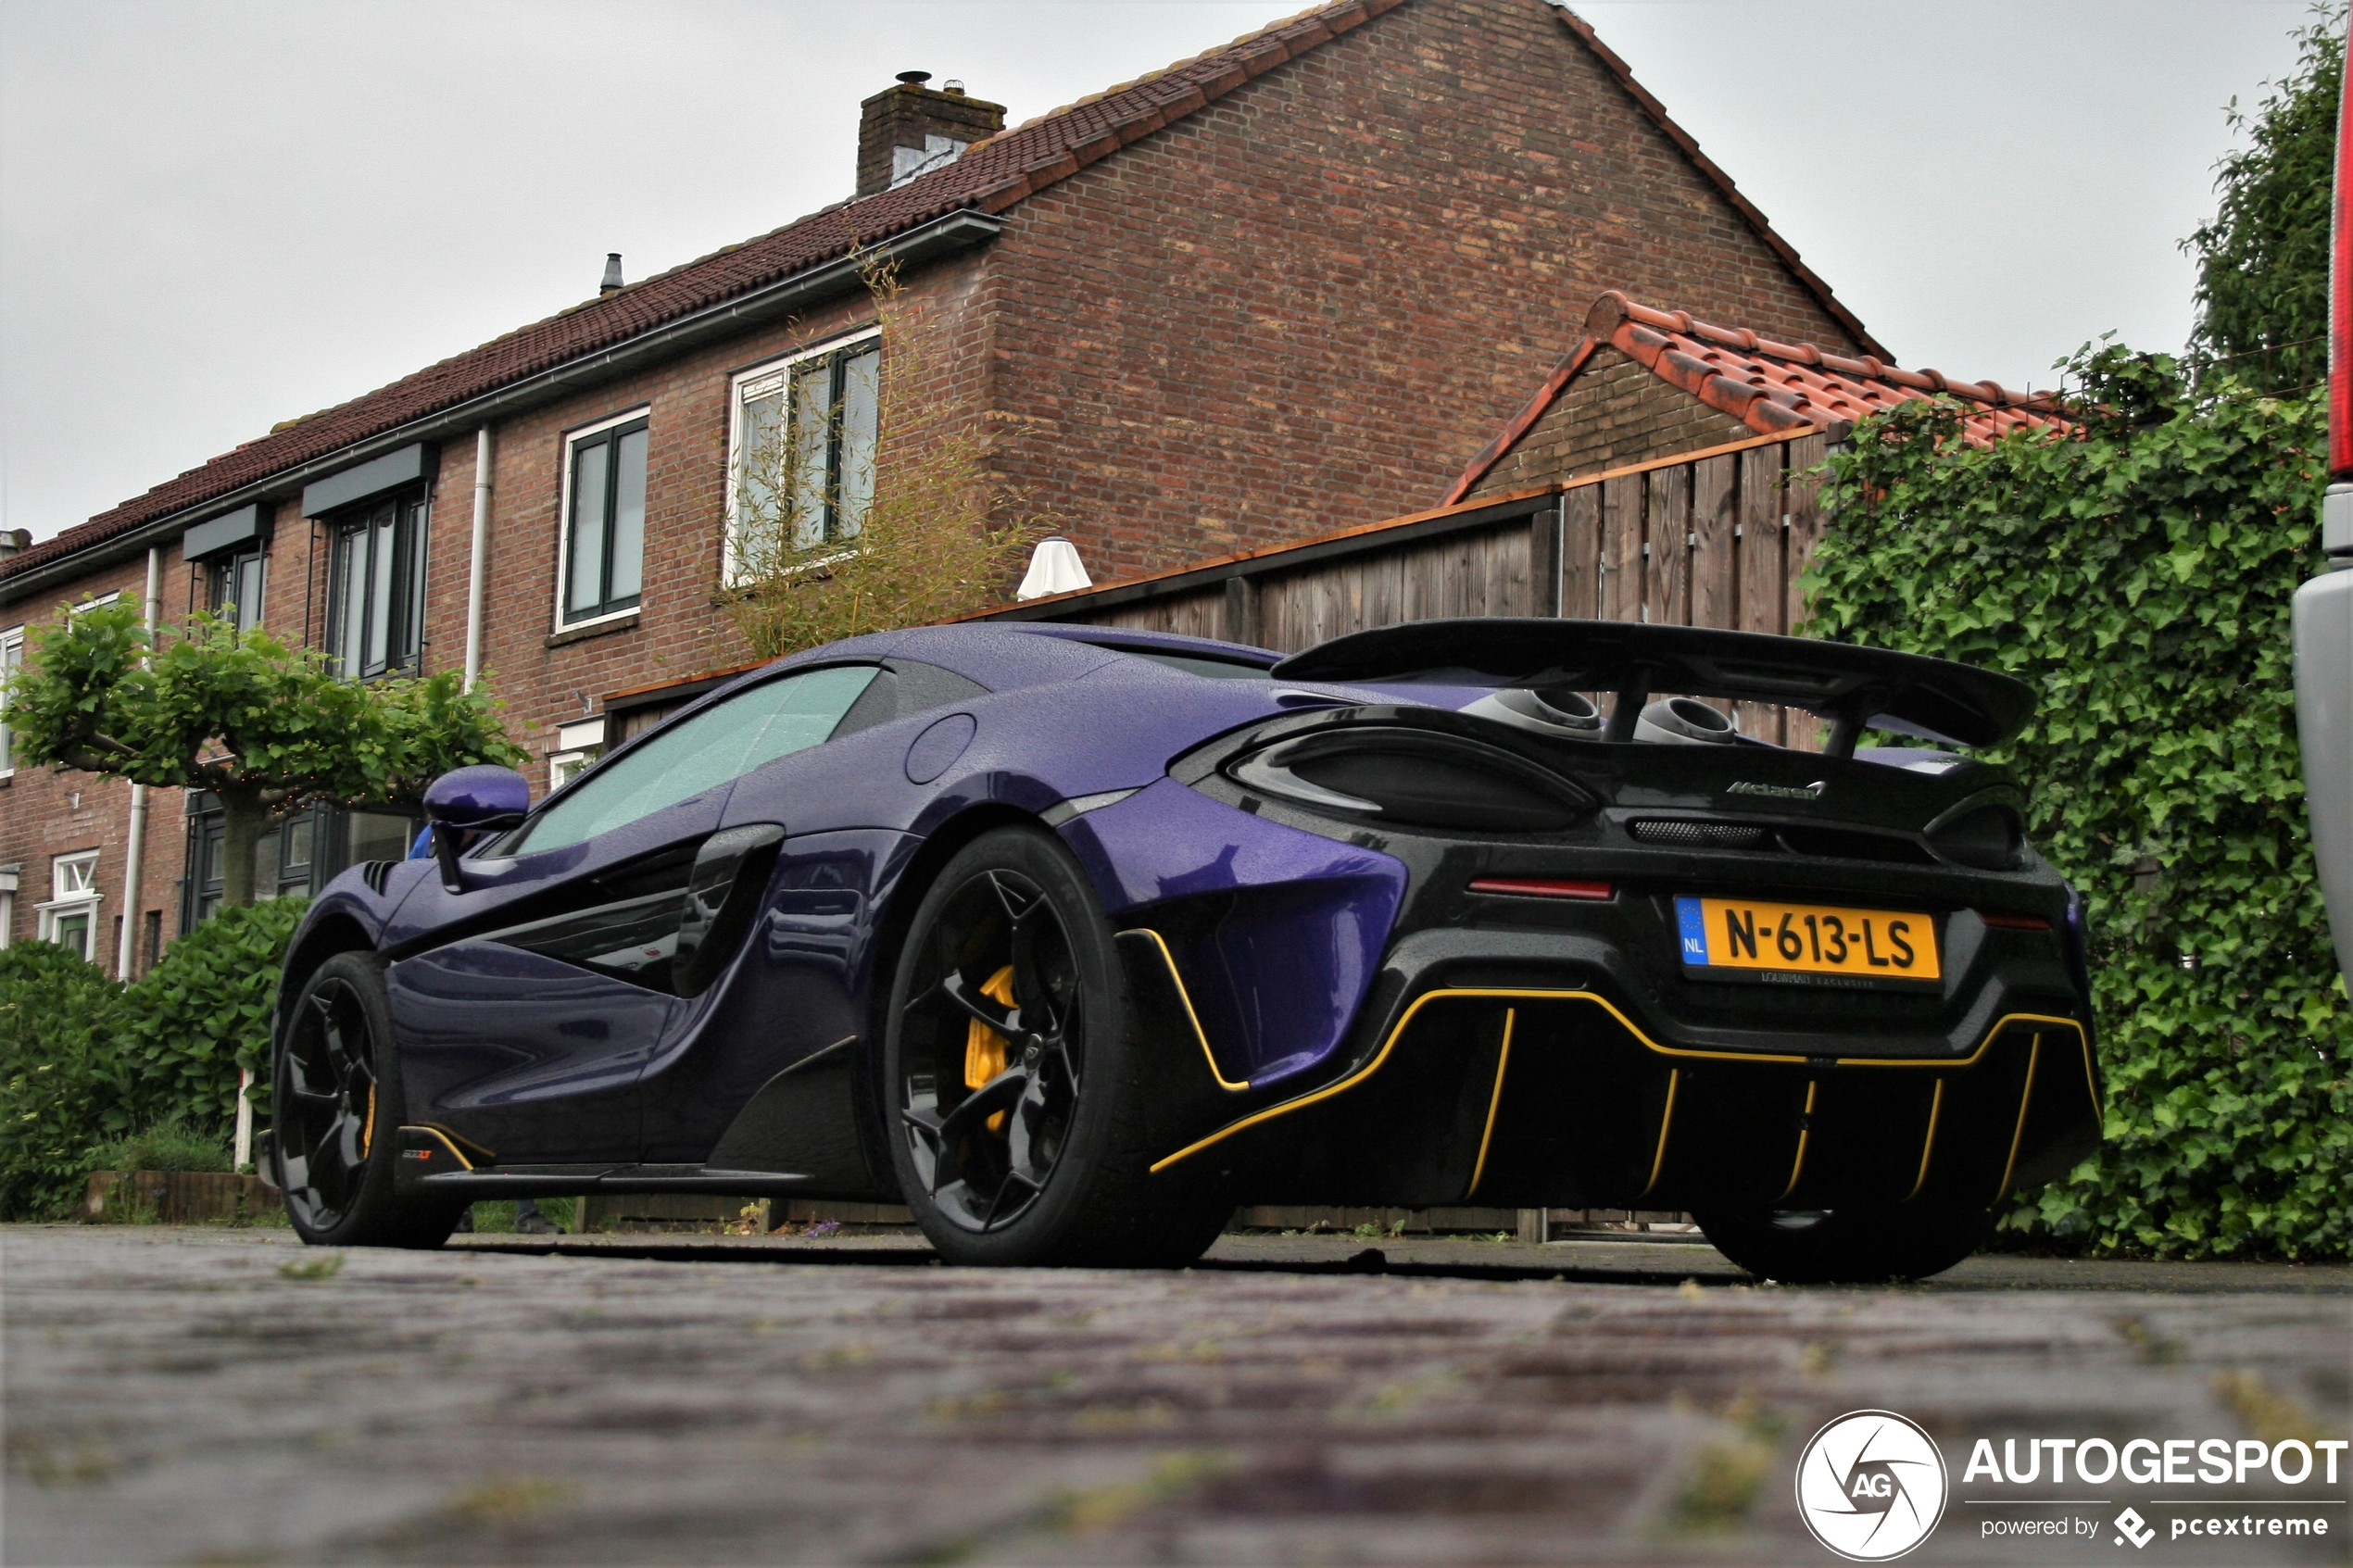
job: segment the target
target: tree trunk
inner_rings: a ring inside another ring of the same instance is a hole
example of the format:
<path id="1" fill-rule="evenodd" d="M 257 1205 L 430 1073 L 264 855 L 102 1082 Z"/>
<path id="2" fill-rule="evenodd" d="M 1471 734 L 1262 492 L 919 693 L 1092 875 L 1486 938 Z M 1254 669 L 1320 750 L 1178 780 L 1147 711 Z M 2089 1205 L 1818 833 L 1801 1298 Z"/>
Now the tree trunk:
<path id="1" fill-rule="evenodd" d="M 220 796 L 223 809 L 223 908 L 246 907 L 256 903 L 256 847 L 270 825 L 270 811 L 258 799 L 244 794 L 222 792 Z"/>

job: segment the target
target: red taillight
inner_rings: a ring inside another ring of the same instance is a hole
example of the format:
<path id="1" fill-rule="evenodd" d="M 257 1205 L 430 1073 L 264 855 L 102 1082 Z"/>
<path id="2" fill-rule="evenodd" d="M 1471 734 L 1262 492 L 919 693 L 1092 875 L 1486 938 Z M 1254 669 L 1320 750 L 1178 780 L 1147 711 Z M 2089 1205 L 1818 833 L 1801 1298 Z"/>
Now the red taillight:
<path id="1" fill-rule="evenodd" d="M 1979 911 L 1981 919 L 1988 927 L 2046 932 L 2052 929 L 2049 921 L 2041 917 L 1996 912 Z"/>
<path id="2" fill-rule="evenodd" d="M 2345 99 L 2341 94 L 2333 195 L 2329 347 L 2329 466 L 2332 479 L 2353 479 L 2353 191 L 2348 191 L 2348 180 L 2353 180 L 2353 156 L 2348 156 L 2348 139 L 2353 139 L 2353 121 L 2347 121 Z"/>
<path id="3" fill-rule="evenodd" d="M 1612 884 L 1601 882 L 1528 878 L 1490 877 L 1475 879 L 1468 885 L 1473 892 L 1516 896 L 1607 901 L 1615 896 Z"/>

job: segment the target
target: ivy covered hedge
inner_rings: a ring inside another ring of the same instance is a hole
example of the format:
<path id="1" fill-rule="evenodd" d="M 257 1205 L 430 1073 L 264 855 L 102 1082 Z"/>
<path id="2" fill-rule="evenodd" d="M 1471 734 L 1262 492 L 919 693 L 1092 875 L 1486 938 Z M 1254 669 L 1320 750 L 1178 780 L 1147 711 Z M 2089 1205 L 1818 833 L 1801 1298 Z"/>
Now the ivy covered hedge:
<path id="1" fill-rule="evenodd" d="M 26 942 L 0 951 L 0 1218 L 40 1218 L 57 1213 L 78 1195 L 100 1145 L 166 1123 L 226 1142 L 233 1125 L 240 1066 L 260 1073 L 267 1058 L 269 1015 L 283 952 L 306 901 L 282 899 L 222 912 L 170 946 L 150 973 L 126 987 L 54 943 Z"/>
<path id="2" fill-rule="evenodd" d="M 2183 1256 L 2347 1257 L 2353 1248 L 2353 1031 L 2313 866 L 2295 730 L 2289 621 L 2291 595 L 2324 564 L 2316 546 L 2325 417 L 2318 396 L 2270 397 L 2227 380 L 2193 392 L 2174 361 L 2110 346 L 2082 352 L 2069 367 L 2082 422 L 2072 435 L 2015 433 L 1988 447 L 1965 442 L 1956 405 L 1918 401 L 1861 425 L 1829 462 L 1831 525 L 1808 575 L 1816 634 L 1960 659 L 2020 675 L 2041 692 L 2036 721 L 2000 754 L 2031 790 L 2033 841 L 2090 901 L 2095 1001 L 2108 1097 L 2104 1153 L 2011 1210 L 2005 1228 L 2088 1247 Z"/>

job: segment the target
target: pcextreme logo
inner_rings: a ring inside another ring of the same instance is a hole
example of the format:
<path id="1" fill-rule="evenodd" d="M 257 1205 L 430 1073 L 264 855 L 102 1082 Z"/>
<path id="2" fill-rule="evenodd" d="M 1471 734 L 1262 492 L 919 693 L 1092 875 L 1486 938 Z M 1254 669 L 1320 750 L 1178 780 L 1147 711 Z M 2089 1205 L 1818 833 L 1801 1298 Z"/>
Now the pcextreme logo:
<path id="1" fill-rule="evenodd" d="M 1885 1562 L 1906 1555 L 1931 1534 L 1945 1510 L 1949 1481 L 1942 1454 L 1928 1434 L 1910 1420 L 1890 1411 L 1869 1410 L 1843 1414 L 1824 1425 L 1807 1443 L 1797 1466 L 1796 1497 L 1800 1516 L 1819 1544 L 1843 1559 L 1864 1562 Z"/>

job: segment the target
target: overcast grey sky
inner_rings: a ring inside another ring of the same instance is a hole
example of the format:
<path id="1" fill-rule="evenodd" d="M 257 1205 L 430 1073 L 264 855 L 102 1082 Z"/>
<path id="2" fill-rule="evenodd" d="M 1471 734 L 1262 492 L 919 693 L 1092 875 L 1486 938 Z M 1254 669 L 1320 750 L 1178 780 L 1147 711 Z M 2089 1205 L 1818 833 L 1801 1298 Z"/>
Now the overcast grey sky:
<path id="1" fill-rule="evenodd" d="M 849 194 L 858 102 L 909 68 L 963 80 L 1021 120 L 1300 10 L 1305 0 L 0 0 L 0 524 L 47 536 L 297 415 L 339 402 L 592 295 L 607 251 L 622 251 L 633 280 L 777 226 Z M 1902 362 L 1961 376 L 2047 385 L 2051 360 L 2110 328 L 2139 346 L 2178 347 L 2189 327 L 2190 269 L 2175 245 L 2211 208 L 2211 164 L 2230 142 L 2221 107 L 2288 69 L 2307 0 L 1584 0 L 1577 8 Z"/>

